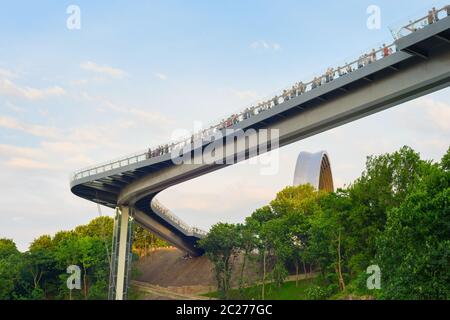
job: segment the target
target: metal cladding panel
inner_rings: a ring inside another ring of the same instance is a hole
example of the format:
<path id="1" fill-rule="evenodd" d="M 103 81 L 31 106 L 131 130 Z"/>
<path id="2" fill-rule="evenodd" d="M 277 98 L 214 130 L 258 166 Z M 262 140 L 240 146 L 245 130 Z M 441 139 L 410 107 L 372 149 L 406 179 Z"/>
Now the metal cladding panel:
<path id="1" fill-rule="evenodd" d="M 324 181 L 331 182 L 331 186 L 333 184 L 332 180 L 331 167 L 329 157 L 326 151 L 316 152 L 318 153 L 301 152 L 299 155 L 297 160 L 296 167 L 294 175 L 294 186 L 309 184 L 318 190 L 322 188 L 328 184 L 321 184 L 321 178 L 323 182 Z"/>

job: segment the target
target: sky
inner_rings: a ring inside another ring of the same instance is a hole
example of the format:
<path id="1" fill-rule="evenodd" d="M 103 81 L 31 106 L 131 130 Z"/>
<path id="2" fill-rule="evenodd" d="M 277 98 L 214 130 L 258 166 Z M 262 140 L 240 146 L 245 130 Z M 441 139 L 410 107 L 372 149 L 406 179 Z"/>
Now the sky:
<path id="1" fill-rule="evenodd" d="M 20 249 L 25 250 L 34 238 L 87 223 L 100 214 L 96 205 L 70 194 L 69 175 L 78 169 L 170 141 L 173 132 L 180 129 L 191 130 L 196 122 L 210 124 L 263 98 L 268 97 L 299 80 L 308 80 L 332 66 L 352 60 L 370 49 L 392 41 L 390 30 L 426 14 L 427 9 L 446 1 L 402 0 L 352 0 L 334 1 L 266 0 L 228 1 L 186 0 L 118 1 L 2 1 L 0 17 L 0 236 L 14 239 Z M 450 88 L 435 93 L 281 148 L 279 173 L 273 176 L 262 176 L 258 166 L 244 162 L 165 190 L 157 198 L 189 224 L 206 229 L 218 221 L 240 222 L 255 209 L 268 203 L 284 187 L 292 184 L 296 159 L 300 151 L 329 151 L 336 187 L 342 187 L 354 181 L 363 171 L 367 156 L 394 151 L 407 144 L 427 159 L 439 161 L 448 148 L 450 139 Z M 380 6 L 381 29 L 372 30 L 366 26 L 369 5 Z M 69 5 L 77 5 L 80 10 L 80 29 L 67 28 Z M 112 210 L 101 208 L 101 215 L 112 215 Z"/>

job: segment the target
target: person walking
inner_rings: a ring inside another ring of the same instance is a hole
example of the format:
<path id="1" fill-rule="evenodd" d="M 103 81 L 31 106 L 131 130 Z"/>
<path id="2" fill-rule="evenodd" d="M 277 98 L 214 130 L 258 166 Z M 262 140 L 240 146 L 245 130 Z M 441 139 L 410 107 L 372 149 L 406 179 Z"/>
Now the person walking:
<path id="1" fill-rule="evenodd" d="M 347 74 L 352 72 L 353 70 L 352 66 L 349 64 L 347 64 L 347 66 L 346 70 Z"/>
<path id="2" fill-rule="evenodd" d="M 383 45 L 383 57 L 385 57 L 389 56 L 389 49 L 384 43 Z"/>
<path id="3" fill-rule="evenodd" d="M 370 63 L 372 63 L 376 62 L 377 58 L 376 57 L 376 53 L 375 49 L 372 49 L 372 51 L 370 57 Z"/>
<path id="4" fill-rule="evenodd" d="M 434 23 L 434 19 L 432 11 L 430 11 L 432 10 L 428 11 L 428 18 L 427 16 L 428 24 L 430 25 Z"/>
<path id="5" fill-rule="evenodd" d="M 432 13 L 434 22 L 438 22 L 439 20 L 438 12 L 434 6 L 432 9 Z"/>

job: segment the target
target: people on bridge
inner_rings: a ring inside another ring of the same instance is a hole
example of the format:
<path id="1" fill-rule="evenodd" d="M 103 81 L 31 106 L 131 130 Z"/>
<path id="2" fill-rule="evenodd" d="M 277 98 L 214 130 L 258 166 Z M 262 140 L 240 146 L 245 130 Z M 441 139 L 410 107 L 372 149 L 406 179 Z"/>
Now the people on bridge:
<path id="1" fill-rule="evenodd" d="M 357 66 L 358 64 L 358 69 L 361 69 L 364 65 L 363 66 L 363 61 L 364 57 L 362 56 L 360 56 L 358 60 Z"/>
<path id="2" fill-rule="evenodd" d="M 388 47 L 387 47 L 384 43 L 382 48 L 383 50 L 383 57 L 388 57 L 390 55 L 390 51 Z"/>
<path id="3" fill-rule="evenodd" d="M 282 93 L 283 98 L 283 102 L 289 101 L 290 99 L 290 90 L 286 89 L 284 90 L 283 91 L 283 95 Z"/>
<path id="4" fill-rule="evenodd" d="M 145 156 L 148 158 L 156 157 L 170 152 L 176 147 L 192 144 L 198 139 L 202 140 L 207 137 L 211 137 L 217 131 L 231 127 L 260 113 L 268 110 L 308 92 L 330 82 L 334 81 L 335 77 L 342 77 L 377 61 L 377 58 L 385 58 L 393 54 L 395 46 L 383 44 L 379 51 L 373 49 L 369 52 L 361 55 L 358 60 L 352 63 L 347 63 L 343 66 L 337 68 L 329 67 L 323 75 L 319 77 L 316 76 L 312 81 L 306 84 L 302 82 L 298 82 L 288 89 L 284 89 L 281 95 L 276 95 L 272 98 L 247 108 L 238 114 L 234 114 L 227 118 L 222 120 L 217 124 L 207 129 L 192 135 L 188 138 L 176 143 L 161 145 L 153 149 L 149 148 Z M 439 21 L 439 11 L 445 11 L 448 17 L 450 14 L 450 5 L 446 5 L 443 9 L 438 10 L 434 7 L 428 11 L 428 15 L 417 22 L 410 21 L 408 25 L 403 28 L 413 32 L 417 31 L 418 29 L 435 23 Z M 279 101 L 282 97 L 282 102 Z"/>
<path id="5" fill-rule="evenodd" d="M 274 106 L 277 106 L 279 103 L 279 97 L 276 95 L 273 99 Z"/>
<path id="6" fill-rule="evenodd" d="M 433 7 L 431 13 L 432 13 L 434 22 L 438 22 L 439 20 L 438 12 L 435 7 Z"/>
<path id="7" fill-rule="evenodd" d="M 346 70 L 347 74 L 353 72 L 353 68 L 352 68 L 351 64 L 347 64 L 347 66 Z"/>
<path id="8" fill-rule="evenodd" d="M 306 89 L 305 84 L 303 82 L 299 82 L 297 86 L 298 94 L 299 95 L 301 95 L 305 93 Z"/>
<path id="9" fill-rule="evenodd" d="M 372 51 L 369 57 L 369 63 L 373 63 L 376 62 L 377 58 L 376 54 L 376 50 L 374 49 L 372 49 Z"/>
<path id="10" fill-rule="evenodd" d="M 330 67 L 331 68 L 328 68 L 325 74 L 325 82 L 328 83 L 332 81 L 333 81 L 334 77 L 334 69 Z"/>
<path id="11" fill-rule="evenodd" d="M 243 115 L 244 119 L 245 120 L 249 118 L 250 118 L 250 113 L 249 108 L 246 108 L 244 111 Z"/>
<path id="12" fill-rule="evenodd" d="M 428 11 L 428 17 L 427 15 L 428 24 L 430 25 L 434 23 L 435 21 L 434 16 L 432 10 Z"/>
<path id="13" fill-rule="evenodd" d="M 289 91 L 290 95 L 291 100 L 292 99 L 296 97 L 297 95 L 297 89 L 296 85 L 293 85 Z"/>

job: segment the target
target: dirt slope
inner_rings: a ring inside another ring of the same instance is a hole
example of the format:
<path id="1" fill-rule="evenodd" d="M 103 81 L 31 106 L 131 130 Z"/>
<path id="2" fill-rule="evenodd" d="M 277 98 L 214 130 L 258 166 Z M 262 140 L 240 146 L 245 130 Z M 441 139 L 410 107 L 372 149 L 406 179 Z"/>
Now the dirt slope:
<path id="1" fill-rule="evenodd" d="M 207 292 L 215 289 L 215 281 L 212 266 L 206 256 L 187 259 L 183 259 L 184 253 L 178 249 L 172 248 L 163 248 L 152 253 L 148 256 L 140 259 L 136 264 L 138 271 L 138 276 L 134 278 L 138 281 L 162 287 L 185 294 L 200 292 Z M 249 266 L 246 273 L 246 277 L 253 278 L 256 276 L 254 267 Z M 238 279 L 237 275 L 240 270 L 234 270 L 232 279 Z M 237 257 L 237 266 L 239 264 L 241 257 Z"/>

